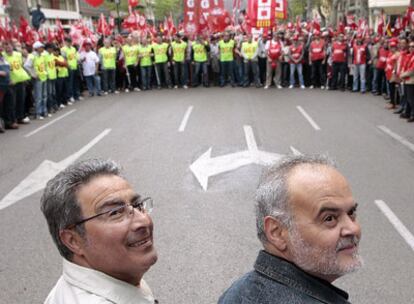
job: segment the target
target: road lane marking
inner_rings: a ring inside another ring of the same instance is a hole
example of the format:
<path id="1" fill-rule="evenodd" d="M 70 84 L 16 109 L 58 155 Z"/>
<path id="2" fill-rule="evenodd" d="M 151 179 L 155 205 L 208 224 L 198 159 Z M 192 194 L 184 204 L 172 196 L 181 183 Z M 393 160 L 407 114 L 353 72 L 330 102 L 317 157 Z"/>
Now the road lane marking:
<path id="1" fill-rule="evenodd" d="M 62 119 L 76 111 L 76 109 L 74 109 L 70 111 L 61 116 L 54 119 L 42 126 L 32 131 L 24 136 L 25 137 L 27 138 L 37 133 L 51 125 Z"/>
<path id="2" fill-rule="evenodd" d="M 182 120 L 178 130 L 179 132 L 183 132 L 185 129 L 188 121 L 193 109 L 193 106 L 189 106 Z"/>
<path id="3" fill-rule="evenodd" d="M 258 149 L 257 145 L 252 128 L 252 127 L 248 125 L 244 125 L 245 137 L 248 148 L 248 150 L 253 151 L 257 151 Z"/>
<path id="4" fill-rule="evenodd" d="M 5 208 L 37 192 L 43 189 L 48 181 L 59 173 L 84 154 L 111 132 L 111 129 L 106 129 L 76 152 L 59 162 L 54 162 L 49 160 L 45 160 L 33 171 L 13 189 L 0 201 L 0 210 Z"/>
<path id="5" fill-rule="evenodd" d="M 382 125 L 381 124 L 378 128 L 399 142 L 403 145 L 407 147 L 414 152 L 414 144 L 408 141 L 408 140 L 401 136 L 395 133 L 386 127 Z"/>
<path id="6" fill-rule="evenodd" d="M 377 206 L 388 219 L 394 227 L 407 243 L 411 248 L 414 252 L 414 237 L 411 233 L 387 205 L 384 201 L 380 200 L 375 200 L 375 203 Z"/>
<path id="7" fill-rule="evenodd" d="M 321 130 L 319 126 L 316 123 L 310 116 L 301 106 L 297 106 L 297 108 L 301 114 L 305 117 L 314 129 L 318 131 Z"/>

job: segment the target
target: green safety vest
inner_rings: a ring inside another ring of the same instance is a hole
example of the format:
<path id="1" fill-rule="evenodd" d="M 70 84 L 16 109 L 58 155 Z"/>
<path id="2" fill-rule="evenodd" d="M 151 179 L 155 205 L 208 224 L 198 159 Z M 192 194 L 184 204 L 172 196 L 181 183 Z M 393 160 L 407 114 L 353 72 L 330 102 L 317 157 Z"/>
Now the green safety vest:
<path id="1" fill-rule="evenodd" d="M 138 48 L 133 46 L 127 45 L 122 46 L 122 48 L 125 60 L 125 65 L 128 66 L 134 65 L 137 63 L 138 57 Z"/>
<path id="2" fill-rule="evenodd" d="M 48 72 L 47 74 L 46 63 L 46 56 L 45 54 L 41 54 L 41 55 L 36 54 L 35 56 L 34 54 L 33 63 L 34 69 L 39 80 L 42 81 L 42 82 L 47 80 Z"/>
<path id="3" fill-rule="evenodd" d="M 115 47 L 111 47 L 107 48 L 105 47 L 103 47 L 99 49 L 99 53 L 102 57 L 102 62 L 104 70 L 105 69 L 115 69 L 116 67 L 116 58 L 117 52 Z"/>
<path id="4" fill-rule="evenodd" d="M 234 60 L 233 51 L 235 44 L 234 40 L 229 40 L 228 42 L 224 42 L 224 40 L 220 40 L 219 42 L 220 56 L 220 61 L 223 62 L 232 61 Z"/>
<path id="5" fill-rule="evenodd" d="M 65 78 L 69 76 L 68 68 L 66 67 L 57 66 L 57 77 L 60 78 Z M 63 56 L 60 55 L 56 57 L 58 62 L 65 62 L 65 60 Z"/>
<path id="6" fill-rule="evenodd" d="M 153 43 L 152 46 L 154 53 L 154 59 L 155 63 L 164 63 L 168 61 L 167 51 L 169 46 L 168 43 L 163 43 L 159 44 L 157 43 Z"/>
<path id="7" fill-rule="evenodd" d="M 178 43 L 174 41 L 171 44 L 173 51 L 173 61 L 178 62 L 184 62 L 185 58 L 185 55 L 187 47 L 187 43 L 183 41 L 182 41 L 179 43 Z"/>
<path id="8" fill-rule="evenodd" d="M 258 43 L 253 41 L 251 43 L 247 42 L 243 42 L 242 45 L 242 49 L 243 53 L 247 56 L 247 59 L 252 59 L 254 54 L 255 54 L 258 47 Z"/>
<path id="9" fill-rule="evenodd" d="M 50 80 L 55 80 L 57 77 L 57 72 L 55 62 L 56 57 L 52 54 L 46 54 L 45 57 L 47 72 L 49 81 Z"/>
<path id="10" fill-rule="evenodd" d="M 199 42 L 194 42 L 192 45 L 193 50 L 194 54 L 194 61 L 197 62 L 205 62 L 207 61 L 207 57 L 206 42 L 205 44 L 197 43 Z"/>
<path id="11" fill-rule="evenodd" d="M 30 78 L 29 74 L 24 70 L 23 65 L 23 58 L 21 53 L 19 52 L 13 51 L 11 55 L 9 55 L 5 52 L 4 51 L 3 56 L 5 59 L 10 65 L 10 76 L 11 82 L 15 84 L 23 82 L 29 80 Z"/>
<path id="12" fill-rule="evenodd" d="M 152 64 L 151 54 L 152 52 L 152 46 L 150 45 L 146 45 L 148 46 L 140 46 L 139 50 L 140 58 L 140 66 L 143 67 L 151 66 Z"/>
<path id="13" fill-rule="evenodd" d="M 65 46 L 61 48 L 61 51 L 66 54 L 66 57 L 68 64 L 69 69 L 74 70 L 76 70 L 78 65 L 78 53 L 74 46 L 69 47 Z"/>

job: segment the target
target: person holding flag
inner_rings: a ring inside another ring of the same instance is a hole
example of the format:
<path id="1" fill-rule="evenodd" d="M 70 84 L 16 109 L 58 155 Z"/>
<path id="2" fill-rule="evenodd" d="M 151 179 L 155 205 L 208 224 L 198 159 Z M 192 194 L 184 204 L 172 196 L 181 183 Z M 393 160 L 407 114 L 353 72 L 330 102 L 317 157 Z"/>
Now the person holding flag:
<path id="1" fill-rule="evenodd" d="M 139 91 L 137 80 L 138 53 L 139 47 L 133 44 L 132 37 L 126 37 L 126 43 L 121 47 L 122 55 L 124 59 L 126 74 L 127 74 L 128 84 L 127 89 L 126 87 L 125 92 L 129 92 L 130 90 Z"/>
<path id="2" fill-rule="evenodd" d="M 73 103 L 75 100 L 77 101 L 82 99 L 80 95 L 80 89 L 78 63 L 78 52 L 72 44 L 72 39 L 68 36 L 65 40 L 65 45 L 61 49 L 61 53 L 63 57 L 67 60 L 69 71 L 68 85 L 67 89 L 68 97 L 69 101 Z"/>
<path id="3" fill-rule="evenodd" d="M 49 113 L 55 113 L 58 109 L 56 99 L 56 87 L 57 71 L 55 61 L 55 57 L 53 52 L 56 45 L 49 43 L 45 46 L 47 51 L 45 55 L 46 68 L 48 77 L 47 82 L 47 92 L 48 98 L 47 105 Z"/>
<path id="4" fill-rule="evenodd" d="M 220 63 L 220 87 L 224 87 L 230 76 L 230 82 L 232 87 L 236 86 L 234 77 L 233 68 L 234 61 L 235 41 L 232 39 L 230 39 L 230 34 L 226 31 L 223 36 L 223 39 L 219 41 Z"/>
<path id="5" fill-rule="evenodd" d="M 35 118 L 42 120 L 46 117 L 50 117 L 51 115 L 47 109 L 47 80 L 48 76 L 46 67 L 46 63 L 44 49 L 44 44 L 37 40 L 33 45 L 34 53 L 33 51 L 33 56 L 29 56 L 24 65 L 25 69 L 29 71 L 34 81 L 35 108 L 36 114 Z"/>
<path id="6" fill-rule="evenodd" d="M 170 74 L 168 66 L 168 58 L 169 44 L 165 41 L 163 41 L 163 37 L 160 35 L 156 37 L 156 41 L 152 43 L 152 47 L 154 54 L 154 69 L 155 69 L 157 85 L 158 89 L 161 89 L 162 85 L 162 80 L 164 79 L 166 85 L 170 90 L 172 87 Z"/>
<path id="7" fill-rule="evenodd" d="M 268 89 L 271 86 L 273 73 L 274 75 L 273 81 L 275 85 L 278 89 L 282 89 L 281 82 L 281 78 L 282 64 L 281 59 L 283 47 L 283 43 L 281 39 L 283 35 L 279 30 L 279 32 L 273 31 L 272 39 L 267 42 L 266 47 L 267 53 L 266 76 L 266 81 L 264 89 Z"/>
<path id="8" fill-rule="evenodd" d="M 208 53 L 210 49 L 208 44 L 201 35 L 198 35 L 196 41 L 192 43 L 192 62 L 194 67 L 194 71 L 192 85 L 193 87 L 197 87 L 199 85 L 200 73 L 201 71 L 201 78 L 203 82 L 204 87 L 209 87 L 208 70 Z"/>
<path id="9" fill-rule="evenodd" d="M 243 41 L 241 45 L 241 54 L 243 59 L 244 67 L 244 76 L 243 87 L 248 87 L 250 84 L 249 78 L 250 74 L 250 70 L 252 72 L 256 88 L 261 87 L 261 83 L 259 77 L 258 54 L 259 50 L 259 46 L 257 41 L 253 41 L 253 37 L 252 34 L 247 34 L 246 41 Z"/>
<path id="10" fill-rule="evenodd" d="M 22 124 L 26 124 L 30 122 L 30 120 L 25 111 L 26 89 L 26 82 L 30 81 L 30 76 L 23 67 L 23 57 L 21 52 L 13 50 L 13 46 L 11 42 L 5 41 L 3 44 L 4 49 L 3 56 L 6 62 L 8 62 L 10 66 L 10 88 L 12 97 L 14 101 L 15 107 L 15 115 L 18 123 Z"/>
<path id="11" fill-rule="evenodd" d="M 104 39 L 104 46 L 99 49 L 99 58 L 102 65 L 103 79 L 103 87 L 104 95 L 108 95 L 108 92 L 110 89 L 111 93 L 119 94 L 119 91 L 116 90 L 115 76 L 116 70 L 116 64 L 117 52 L 116 48 L 112 44 L 112 39 L 108 37 Z"/>
<path id="12" fill-rule="evenodd" d="M 188 82 L 186 58 L 186 54 L 188 45 L 187 42 L 183 41 L 181 35 L 177 34 L 175 37 L 175 41 L 171 42 L 172 59 L 172 63 L 174 71 L 174 84 L 175 84 L 174 88 L 177 89 L 179 84 L 185 89 L 188 89 L 187 82 Z"/>
<path id="13" fill-rule="evenodd" d="M 138 54 L 139 60 L 140 70 L 142 86 L 142 90 L 150 90 L 152 86 L 151 85 L 152 75 L 153 55 L 153 50 L 148 38 L 147 37 L 143 37 L 141 41 L 141 44 L 138 50 Z"/>

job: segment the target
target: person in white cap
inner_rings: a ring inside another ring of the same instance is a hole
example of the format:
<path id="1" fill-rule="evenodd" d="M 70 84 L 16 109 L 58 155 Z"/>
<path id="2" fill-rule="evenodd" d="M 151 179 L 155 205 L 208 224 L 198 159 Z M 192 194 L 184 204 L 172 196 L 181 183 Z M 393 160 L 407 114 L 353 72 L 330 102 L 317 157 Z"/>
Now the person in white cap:
<path id="1" fill-rule="evenodd" d="M 47 105 L 47 80 L 48 76 L 46 67 L 46 63 L 44 49 L 44 45 L 40 41 L 36 41 L 33 45 L 34 53 L 33 51 L 33 56 L 29 56 L 24 66 L 30 73 L 34 81 L 34 91 L 36 114 L 36 118 L 42 119 L 46 116 L 50 117 L 52 114 L 48 114 Z"/>

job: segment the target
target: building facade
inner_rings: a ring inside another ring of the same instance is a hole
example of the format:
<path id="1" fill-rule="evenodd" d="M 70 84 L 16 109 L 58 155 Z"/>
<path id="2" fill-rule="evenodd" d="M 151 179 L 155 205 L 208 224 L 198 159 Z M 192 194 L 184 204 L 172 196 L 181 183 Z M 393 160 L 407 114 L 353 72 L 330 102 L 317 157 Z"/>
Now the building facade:
<path id="1" fill-rule="evenodd" d="M 42 6 L 41 11 L 45 14 L 46 20 L 46 26 L 54 25 L 57 18 L 62 22 L 63 26 L 68 25 L 73 21 L 81 18 L 80 9 L 78 0 L 27 0 L 29 10 L 34 10 L 38 3 Z"/>

